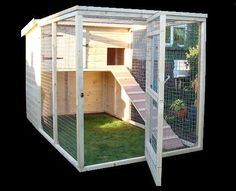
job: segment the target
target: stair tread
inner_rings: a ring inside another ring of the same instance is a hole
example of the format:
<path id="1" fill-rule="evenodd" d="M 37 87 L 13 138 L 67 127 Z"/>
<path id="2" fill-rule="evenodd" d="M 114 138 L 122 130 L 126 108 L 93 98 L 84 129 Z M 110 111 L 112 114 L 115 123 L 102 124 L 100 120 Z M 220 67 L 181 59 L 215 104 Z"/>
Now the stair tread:
<path id="1" fill-rule="evenodd" d="M 124 88 L 127 92 L 132 91 L 142 91 L 141 87 L 139 86 L 124 86 Z M 143 93 L 145 93 L 144 91 Z"/>
<path id="2" fill-rule="evenodd" d="M 122 68 L 117 70 L 118 69 L 111 70 L 114 76 L 120 85 L 122 86 L 129 97 L 134 106 L 137 110 L 140 115 L 143 119 L 145 122 L 146 114 L 146 102 L 145 104 L 146 97 L 145 93 L 132 75 L 126 68 Z M 180 148 L 184 146 L 180 139 L 179 138 L 174 132 L 171 128 L 169 124 L 164 119 L 163 124 L 163 148 L 167 150 L 170 149 L 175 149 Z M 158 110 L 154 109 L 154 114 L 155 112 L 157 116 L 157 111 Z"/>
<path id="3" fill-rule="evenodd" d="M 184 147 L 184 146 L 180 139 L 178 138 L 173 138 L 175 139 L 171 139 L 163 140 L 163 148 L 167 150 L 171 149 L 175 149 Z"/>
<path id="4" fill-rule="evenodd" d="M 138 108 L 145 108 L 145 102 L 134 102 L 133 104 Z"/>

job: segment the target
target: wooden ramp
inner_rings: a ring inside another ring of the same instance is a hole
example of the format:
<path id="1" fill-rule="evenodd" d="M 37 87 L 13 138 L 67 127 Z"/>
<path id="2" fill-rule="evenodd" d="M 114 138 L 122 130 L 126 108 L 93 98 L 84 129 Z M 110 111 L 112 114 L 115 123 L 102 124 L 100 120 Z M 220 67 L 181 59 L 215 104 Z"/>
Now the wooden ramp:
<path id="1" fill-rule="evenodd" d="M 132 74 L 130 73 L 128 69 L 123 67 L 124 68 L 117 68 L 111 69 L 112 74 L 120 85 L 125 91 L 130 99 L 132 103 L 140 115 L 143 119 L 145 121 L 146 116 L 145 97 L 145 93 L 141 88 L 134 78 Z M 163 135 L 163 149 L 168 150 L 170 150 L 180 148 L 184 146 L 181 141 L 179 137 L 174 133 L 169 124 L 164 120 Z"/>

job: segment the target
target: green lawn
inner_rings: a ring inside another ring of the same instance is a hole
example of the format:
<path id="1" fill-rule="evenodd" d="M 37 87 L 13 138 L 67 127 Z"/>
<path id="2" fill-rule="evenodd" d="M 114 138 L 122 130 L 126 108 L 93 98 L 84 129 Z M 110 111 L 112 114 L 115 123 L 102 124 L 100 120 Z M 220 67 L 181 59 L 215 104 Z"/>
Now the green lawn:
<path id="1" fill-rule="evenodd" d="M 130 124 L 105 114 L 86 114 L 84 117 L 84 125 L 85 133 L 84 131 L 85 145 L 85 165 L 96 164 L 111 161 L 136 157 L 144 155 L 144 130 L 134 126 Z M 76 159 L 76 125 L 75 116 L 58 116 L 58 133 L 59 143 L 70 155 Z"/>

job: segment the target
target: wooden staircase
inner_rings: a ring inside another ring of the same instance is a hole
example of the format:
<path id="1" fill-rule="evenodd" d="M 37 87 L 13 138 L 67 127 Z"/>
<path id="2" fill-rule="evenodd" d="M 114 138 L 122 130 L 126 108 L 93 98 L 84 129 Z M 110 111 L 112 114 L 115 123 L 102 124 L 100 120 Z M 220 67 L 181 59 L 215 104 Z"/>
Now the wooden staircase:
<path id="1" fill-rule="evenodd" d="M 125 91 L 129 97 L 132 103 L 144 121 L 145 121 L 146 115 L 145 97 L 145 93 L 141 88 L 137 82 L 127 68 L 123 67 L 123 68 L 120 67 L 115 69 L 111 69 L 112 74 L 120 85 Z M 184 146 L 178 136 L 174 133 L 169 124 L 164 120 L 163 133 L 163 149 L 166 150 L 170 150 L 180 148 Z"/>

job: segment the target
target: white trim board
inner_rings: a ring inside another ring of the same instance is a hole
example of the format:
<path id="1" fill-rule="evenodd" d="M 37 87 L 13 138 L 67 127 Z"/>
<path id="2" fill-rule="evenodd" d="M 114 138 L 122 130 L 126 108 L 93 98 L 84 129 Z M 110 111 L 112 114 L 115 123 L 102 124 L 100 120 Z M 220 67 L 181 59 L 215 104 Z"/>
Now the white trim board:
<path id="1" fill-rule="evenodd" d="M 153 14 L 153 16 L 161 14 L 166 14 L 168 19 L 192 20 L 199 21 L 203 21 L 207 18 L 207 14 L 199 13 L 180 12 L 168 11 L 153 10 L 135 9 L 114 8 L 104 7 L 82 6 L 80 6 L 76 5 L 76 6 L 69 8 L 54 14 L 50 15 L 39 20 L 33 19 L 21 30 L 21 36 L 23 36 L 27 34 L 38 22 L 41 26 L 67 18 L 76 14 L 76 12 L 81 15 L 86 17 L 87 16 L 93 16 L 97 18 L 101 17 L 102 18 L 113 18 L 136 19 L 141 21 L 151 17 Z"/>

